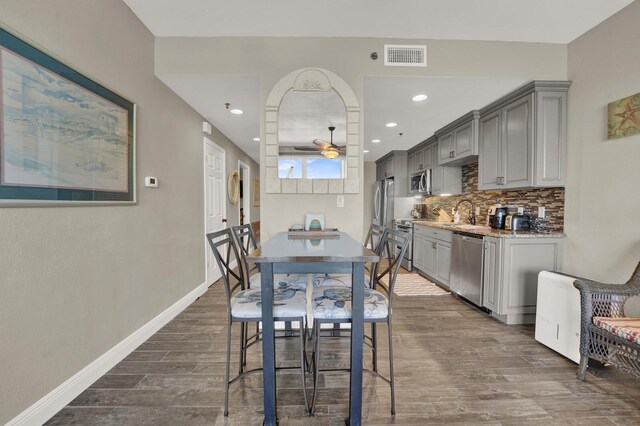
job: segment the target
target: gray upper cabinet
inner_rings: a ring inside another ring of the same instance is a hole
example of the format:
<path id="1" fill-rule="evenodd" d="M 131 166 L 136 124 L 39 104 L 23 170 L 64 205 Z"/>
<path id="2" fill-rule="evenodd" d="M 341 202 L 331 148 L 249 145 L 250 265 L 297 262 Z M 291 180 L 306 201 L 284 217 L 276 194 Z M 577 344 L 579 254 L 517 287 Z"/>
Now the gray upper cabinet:
<path id="1" fill-rule="evenodd" d="M 408 158 L 408 167 L 409 175 L 422 172 L 430 168 L 431 168 L 431 151 L 427 152 L 427 148 L 420 148 L 420 149 L 410 152 Z"/>
<path id="2" fill-rule="evenodd" d="M 408 196 L 408 180 L 407 169 L 408 159 L 406 151 L 393 151 L 376 161 L 376 180 L 382 180 L 388 178 L 394 178 L 395 186 L 395 192 L 396 196 Z"/>
<path id="3" fill-rule="evenodd" d="M 438 139 L 438 164 L 442 165 L 446 164 L 451 165 L 462 165 L 476 160 L 478 153 L 478 127 L 480 114 L 479 111 L 472 111 L 439 130 L 435 133 Z"/>
<path id="4" fill-rule="evenodd" d="M 490 190 L 535 187 L 556 187 L 565 185 L 566 143 L 566 95 L 570 82 L 533 81 L 485 108 L 480 112 L 479 129 L 479 190 Z"/>
<path id="5" fill-rule="evenodd" d="M 461 166 L 448 166 L 438 165 L 439 149 L 439 143 L 432 143 L 425 151 L 425 155 L 427 155 L 427 150 L 432 159 L 431 164 L 431 190 L 432 195 L 451 194 L 460 194 L 462 191 L 462 185 Z M 433 138 L 435 142 L 435 136 Z"/>

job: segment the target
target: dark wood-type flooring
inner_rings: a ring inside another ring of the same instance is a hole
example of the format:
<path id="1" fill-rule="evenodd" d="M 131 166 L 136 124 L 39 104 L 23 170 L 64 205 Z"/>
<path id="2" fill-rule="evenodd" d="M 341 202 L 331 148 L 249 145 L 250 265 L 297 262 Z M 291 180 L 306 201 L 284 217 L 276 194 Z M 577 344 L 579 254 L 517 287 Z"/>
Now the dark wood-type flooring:
<path id="1" fill-rule="evenodd" d="M 397 412 L 395 417 L 390 417 L 389 386 L 368 374 L 364 375 L 363 423 L 367 425 L 485 424 L 494 425 L 640 425 L 640 383 L 608 367 L 590 370 L 586 383 L 574 378 L 578 366 L 533 340 L 533 326 L 505 326 L 453 296 L 431 297 L 397 298 L 394 313 L 394 330 Z M 231 386 L 229 418 L 223 418 L 224 375 L 226 311 L 222 286 L 217 282 L 198 300 L 57 414 L 47 424 L 53 425 L 262 425 L 262 381 L 259 373 Z M 277 374 L 279 425 L 342 425 L 348 410 L 348 373 L 326 373 L 321 375 L 316 416 L 306 418 L 298 371 L 286 370 Z M 322 366 L 348 366 L 349 338 L 324 339 Z M 278 365 L 297 365 L 298 339 L 277 339 Z M 386 374 L 388 365 L 385 325 L 380 325 L 380 370 Z M 261 358 L 259 345 L 250 349 L 249 366 L 258 366 Z M 232 371 L 237 369 L 236 351 L 232 355 Z M 236 323 L 233 342 L 237 344 L 239 327 Z M 370 367 L 370 352 L 366 351 L 365 365 Z M 312 382 L 309 376 L 307 384 L 311 391 Z"/>

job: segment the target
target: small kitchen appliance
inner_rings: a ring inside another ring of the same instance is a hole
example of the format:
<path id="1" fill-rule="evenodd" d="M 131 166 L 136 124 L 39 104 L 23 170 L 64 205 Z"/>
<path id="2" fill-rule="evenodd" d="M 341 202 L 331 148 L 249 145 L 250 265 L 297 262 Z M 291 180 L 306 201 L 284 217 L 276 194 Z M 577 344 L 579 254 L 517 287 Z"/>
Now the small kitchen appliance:
<path id="1" fill-rule="evenodd" d="M 426 205 L 424 204 L 414 204 L 410 214 L 414 219 L 421 219 L 426 218 Z"/>
<path id="2" fill-rule="evenodd" d="M 510 230 L 518 231 L 523 230 L 530 230 L 531 226 L 530 216 L 522 214 L 513 214 L 511 215 L 507 215 L 505 221 L 505 229 Z"/>
<path id="3" fill-rule="evenodd" d="M 428 169 L 423 172 L 418 173 L 414 174 L 410 177 L 410 186 L 409 190 L 410 194 L 431 194 L 431 171 L 432 170 Z"/>
<path id="4" fill-rule="evenodd" d="M 488 224 L 491 228 L 496 229 L 505 229 L 505 220 L 508 213 L 508 207 L 490 206 L 488 214 Z"/>

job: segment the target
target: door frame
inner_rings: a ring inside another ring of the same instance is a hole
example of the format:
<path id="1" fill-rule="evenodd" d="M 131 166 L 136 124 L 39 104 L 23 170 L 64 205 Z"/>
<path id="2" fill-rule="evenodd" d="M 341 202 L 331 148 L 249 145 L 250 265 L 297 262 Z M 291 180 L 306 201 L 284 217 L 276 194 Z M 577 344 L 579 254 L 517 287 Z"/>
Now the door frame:
<path id="1" fill-rule="evenodd" d="M 222 167 L 222 177 L 224 182 L 226 179 L 226 150 L 218 145 L 212 140 L 205 136 L 203 138 L 203 213 L 204 219 L 203 223 L 204 227 L 204 250 L 205 281 L 208 286 L 220 278 L 221 275 L 216 277 L 209 277 L 209 271 L 207 265 L 208 255 L 208 251 L 211 250 L 206 236 L 207 232 L 207 199 L 208 195 L 207 186 L 207 156 L 206 154 L 208 145 L 221 152 L 223 156 Z M 223 183 L 221 193 L 219 194 L 220 200 L 224 210 L 223 216 L 226 216 L 226 187 Z M 226 227 L 225 221 L 222 227 Z"/>
<path id="2" fill-rule="evenodd" d="M 251 185 L 250 166 L 238 159 L 238 170 L 242 170 L 243 182 L 243 200 L 242 204 L 238 202 L 237 212 L 238 222 L 239 223 L 240 208 L 242 207 L 244 209 L 245 219 L 245 224 L 251 223 L 251 216 L 250 212 L 251 206 L 250 199 L 251 201 Z"/>

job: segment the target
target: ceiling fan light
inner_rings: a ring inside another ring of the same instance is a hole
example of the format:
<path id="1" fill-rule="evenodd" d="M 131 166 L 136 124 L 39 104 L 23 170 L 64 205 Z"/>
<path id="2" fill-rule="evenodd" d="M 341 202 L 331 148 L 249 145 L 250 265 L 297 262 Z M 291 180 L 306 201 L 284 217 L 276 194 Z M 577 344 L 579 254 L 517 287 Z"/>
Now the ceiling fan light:
<path id="1" fill-rule="evenodd" d="M 339 155 L 339 151 L 332 147 L 330 147 L 327 149 L 322 151 L 321 154 L 326 158 L 330 159 L 334 159 L 338 157 Z"/>

